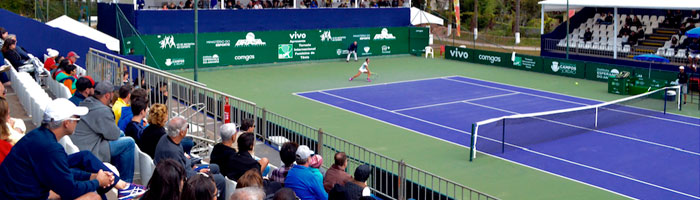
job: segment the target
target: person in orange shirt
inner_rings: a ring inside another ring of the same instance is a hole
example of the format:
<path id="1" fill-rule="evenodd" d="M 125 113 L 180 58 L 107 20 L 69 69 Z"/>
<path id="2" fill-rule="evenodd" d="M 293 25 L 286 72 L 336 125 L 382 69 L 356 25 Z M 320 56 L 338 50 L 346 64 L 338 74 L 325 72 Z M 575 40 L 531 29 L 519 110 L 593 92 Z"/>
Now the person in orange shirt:
<path id="1" fill-rule="evenodd" d="M 56 77 L 56 81 L 62 83 L 70 90 L 71 94 L 74 94 L 76 90 L 75 83 L 77 79 L 76 74 L 77 74 L 76 70 L 76 66 L 71 64 L 64 67 L 64 71 L 60 72 Z"/>

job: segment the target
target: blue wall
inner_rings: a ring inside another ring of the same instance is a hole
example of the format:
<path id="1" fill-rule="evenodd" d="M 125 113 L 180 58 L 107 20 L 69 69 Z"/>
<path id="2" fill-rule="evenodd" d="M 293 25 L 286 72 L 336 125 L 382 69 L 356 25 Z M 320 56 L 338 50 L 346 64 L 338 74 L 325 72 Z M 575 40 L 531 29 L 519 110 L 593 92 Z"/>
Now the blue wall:
<path id="1" fill-rule="evenodd" d="M 102 3 L 98 3 L 97 12 L 98 16 L 98 20 L 97 29 L 98 30 L 113 37 L 118 38 L 117 32 L 118 30 L 116 24 L 116 6 L 118 5 L 122 11 L 129 22 L 133 25 L 134 23 L 134 11 L 133 4 L 122 4 Z"/>

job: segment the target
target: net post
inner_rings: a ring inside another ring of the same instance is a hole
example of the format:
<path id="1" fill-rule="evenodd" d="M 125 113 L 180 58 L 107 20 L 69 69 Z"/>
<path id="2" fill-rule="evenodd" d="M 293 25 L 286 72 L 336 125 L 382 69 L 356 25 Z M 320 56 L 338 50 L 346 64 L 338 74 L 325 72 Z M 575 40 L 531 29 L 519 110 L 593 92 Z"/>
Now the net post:
<path id="1" fill-rule="evenodd" d="M 502 135 L 502 141 L 501 139 L 502 147 L 502 153 L 506 152 L 505 151 L 505 125 L 506 127 L 505 120 L 507 119 L 503 118 Z"/>
<path id="2" fill-rule="evenodd" d="M 596 107 L 595 110 L 595 116 L 594 127 L 598 128 L 597 127 L 598 121 L 598 111 L 599 107 Z"/>
<path id="3" fill-rule="evenodd" d="M 474 124 L 472 124 L 471 133 L 470 151 L 469 154 L 469 161 L 472 162 L 473 160 L 475 148 L 475 136 L 476 134 L 475 129 L 476 125 Z"/>
<path id="4" fill-rule="evenodd" d="M 664 89 L 664 98 L 663 100 L 664 104 L 663 113 L 666 114 L 667 104 L 667 95 L 668 89 Z"/>

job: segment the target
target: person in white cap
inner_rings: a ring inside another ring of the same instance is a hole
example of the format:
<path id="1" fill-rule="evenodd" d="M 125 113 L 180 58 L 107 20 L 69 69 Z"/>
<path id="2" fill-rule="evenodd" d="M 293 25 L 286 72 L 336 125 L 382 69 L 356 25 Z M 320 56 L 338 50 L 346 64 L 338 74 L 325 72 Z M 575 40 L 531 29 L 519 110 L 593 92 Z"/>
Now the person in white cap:
<path id="1" fill-rule="evenodd" d="M 681 87 L 681 91 L 683 99 L 683 104 L 686 104 L 686 100 L 688 89 L 688 75 L 685 71 L 684 66 L 680 66 L 679 68 L 679 72 L 677 76 L 678 80 L 678 83 Z"/>
<path id="2" fill-rule="evenodd" d="M 59 196 L 63 199 L 72 199 L 81 198 L 96 199 L 108 191 L 113 187 L 121 189 L 130 188 L 132 190 L 120 190 L 120 198 L 123 191 L 132 195 L 129 197 L 136 197 L 143 193 L 143 188 L 133 189 L 136 185 L 123 182 L 89 151 L 83 151 L 67 155 L 62 145 L 57 142 L 65 136 L 71 135 L 81 117 L 88 113 L 88 107 L 78 107 L 66 99 L 60 98 L 52 101 L 45 110 L 42 126 L 30 132 L 13 147 L 13 149 L 0 166 L 0 199 L 47 199 L 50 195 L 54 197 Z"/>
<path id="3" fill-rule="evenodd" d="M 50 48 L 48 48 L 47 51 L 48 58 L 44 61 L 44 67 L 47 71 L 51 71 L 57 68 L 58 66 L 56 60 L 55 60 L 59 53 L 58 51 Z"/>
<path id="4" fill-rule="evenodd" d="M 285 187 L 291 188 L 300 199 L 305 200 L 324 200 L 328 199 L 328 194 L 325 190 L 322 182 L 315 178 L 314 174 L 309 167 L 309 158 L 315 153 L 305 145 L 300 145 L 296 152 L 296 163 L 288 173 L 287 177 L 285 179 Z"/>

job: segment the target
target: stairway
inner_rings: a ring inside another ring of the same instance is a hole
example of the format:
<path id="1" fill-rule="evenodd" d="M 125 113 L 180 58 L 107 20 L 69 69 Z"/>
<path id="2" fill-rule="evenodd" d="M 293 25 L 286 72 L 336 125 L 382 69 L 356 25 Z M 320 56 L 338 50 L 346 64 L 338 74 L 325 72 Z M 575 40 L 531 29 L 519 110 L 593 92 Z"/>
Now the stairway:
<path id="1" fill-rule="evenodd" d="M 672 36 L 678 33 L 679 29 L 663 28 L 654 29 L 654 33 L 646 36 L 645 39 L 639 41 L 638 45 L 635 47 L 635 51 L 641 53 L 656 53 L 657 49 L 665 45 L 666 41 L 671 40 Z"/>

